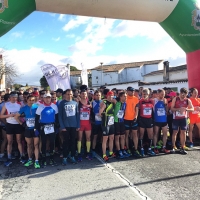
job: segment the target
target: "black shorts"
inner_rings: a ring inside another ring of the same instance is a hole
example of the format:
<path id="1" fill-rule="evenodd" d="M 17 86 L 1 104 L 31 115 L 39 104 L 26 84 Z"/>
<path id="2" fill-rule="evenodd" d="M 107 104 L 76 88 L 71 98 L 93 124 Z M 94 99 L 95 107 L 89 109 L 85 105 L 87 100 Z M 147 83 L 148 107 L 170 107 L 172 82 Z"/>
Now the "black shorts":
<path id="1" fill-rule="evenodd" d="M 114 124 L 106 127 L 104 127 L 102 125 L 103 136 L 107 136 L 112 135 L 115 133 L 115 129 Z"/>
<path id="2" fill-rule="evenodd" d="M 93 124 L 92 127 L 92 134 L 95 135 L 102 134 L 103 130 L 102 132 L 102 127 L 100 123 L 99 125 Z"/>
<path id="3" fill-rule="evenodd" d="M 6 134 L 21 134 L 22 132 L 22 128 L 20 124 L 13 124 L 7 123 L 6 126 Z"/>
<path id="4" fill-rule="evenodd" d="M 125 133 L 125 129 L 126 131 L 124 122 L 115 122 L 114 126 L 115 124 L 115 135 L 124 135 Z"/>
<path id="5" fill-rule="evenodd" d="M 136 119 L 132 120 L 125 120 L 124 118 L 124 123 L 126 131 L 127 130 L 137 130 L 138 126 L 138 123 Z"/>
<path id="6" fill-rule="evenodd" d="M 144 128 L 152 128 L 153 126 L 153 119 L 152 118 L 148 118 L 140 117 L 139 123 L 139 127 Z"/>
<path id="7" fill-rule="evenodd" d="M 185 118 L 183 119 L 173 119 L 172 125 L 172 129 L 176 131 L 177 129 L 177 132 L 180 126 L 180 130 L 187 130 L 187 119 Z"/>
<path id="8" fill-rule="evenodd" d="M 30 138 L 39 137 L 39 134 L 37 137 L 35 134 L 34 129 L 25 129 L 24 135 L 26 138 Z"/>
<path id="9" fill-rule="evenodd" d="M 167 122 L 154 122 L 154 126 L 163 127 L 167 126 Z"/>

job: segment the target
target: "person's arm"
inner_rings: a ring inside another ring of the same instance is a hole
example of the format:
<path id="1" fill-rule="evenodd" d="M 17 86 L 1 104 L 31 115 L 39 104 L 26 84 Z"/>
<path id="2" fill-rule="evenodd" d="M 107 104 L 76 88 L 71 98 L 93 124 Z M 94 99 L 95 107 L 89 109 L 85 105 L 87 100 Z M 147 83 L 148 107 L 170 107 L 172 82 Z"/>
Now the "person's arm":
<path id="1" fill-rule="evenodd" d="M 188 99 L 188 107 L 186 108 L 187 109 L 185 110 L 190 112 L 194 111 L 194 107 L 190 99 Z"/>
<path id="2" fill-rule="evenodd" d="M 58 118 L 60 125 L 61 131 L 66 131 L 66 129 L 63 122 L 63 117 L 64 119 L 63 112 L 63 108 L 64 110 L 63 105 L 63 104 L 61 101 L 58 107 Z"/>
<path id="3" fill-rule="evenodd" d="M 21 125 L 22 125 L 22 122 L 19 120 L 20 114 L 18 113 L 14 115 L 16 116 L 14 117 L 17 122 Z"/>
<path id="4" fill-rule="evenodd" d="M 106 107 L 105 103 L 102 101 L 100 104 L 99 114 L 101 117 L 101 115 L 105 109 Z"/>
<path id="5" fill-rule="evenodd" d="M 168 106 L 168 102 L 166 98 L 164 99 L 165 103 L 164 101 L 165 105 L 166 113 L 167 114 L 169 110 Z"/>
<path id="6" fill-rule="evenodd" d="M 180 108 L 173 108 L 175 107 L 176 97 L 172 100 L 171 109 L 171 111 L 176 112 L 176 111 L 180 111 Z"/>
<path id="7" fill-rule="evenodd" d="M 139 118 L 138 117 L 139 109 L 138 103 L 135 108 L 135 119 Z"/>
<path id="8" fill-rule="evenodd" d="M 77 122 L 77 131 L 79 131 L 80 127 L 80 115 L 78 103 L 76 103 L 76 116 L 77 120 L 76 118 Z"/>
<path id="9" fill-rule="evenodd" d="M 0 117 L 1 119 L 6 118 L 13 117 L 16 115 L 14 114 L 7 114 L 6 116 L 5 112 L 6 114 L 6 109 L 5 105 L 4 105 L 1 112 Z"/>

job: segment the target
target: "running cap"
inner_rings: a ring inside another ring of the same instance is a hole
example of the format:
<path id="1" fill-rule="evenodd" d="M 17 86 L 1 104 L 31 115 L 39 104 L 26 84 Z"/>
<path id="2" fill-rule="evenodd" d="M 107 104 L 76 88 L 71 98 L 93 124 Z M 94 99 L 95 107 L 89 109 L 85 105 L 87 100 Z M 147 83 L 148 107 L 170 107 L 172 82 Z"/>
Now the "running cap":
<path id="1" fill-rule="evenodd" d="M 177 93 L 172 91 L 173 92 L 171 92 L 167 95 L 173 97 L 177 96 Z"/>
<path id="2" fill-rule="evenodd" d="M 132 91 L 132 92 L 136 90 L 132 87 L 128 87 L 127 90 L 128 91 Z"/>
<path id="3" fill-rule="evenodd" d="M 45 93 L 47 94 L 44 94 L 43 98 L 50 97 L 51 97 L 51 94 L 49 93 Z"/>
<path id="4" fill-rule="evenodd" d="M 89 93 L 90 94 L 94 95 L 94 91 L 92 90 L 90 90 Z"/>
<path id="5" fill-rule="evenodd" d="M 111 91 L 110 90 L 107 94 L 107 96 L 114 96 L 114 93 Z"/>

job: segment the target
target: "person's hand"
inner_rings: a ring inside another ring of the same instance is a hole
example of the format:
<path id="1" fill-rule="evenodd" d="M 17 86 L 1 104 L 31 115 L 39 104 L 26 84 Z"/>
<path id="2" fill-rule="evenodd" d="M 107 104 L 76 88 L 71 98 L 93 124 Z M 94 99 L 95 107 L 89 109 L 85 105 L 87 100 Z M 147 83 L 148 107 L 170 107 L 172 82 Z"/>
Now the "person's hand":
<path id="1" fill-rule="evenodd" d="M 9 117 L 14 117 L 16 115 L 14 114 L 9 114 Z"/>
<path id="2" fill-rule="evenodd" d="M 116 102 L 116 99 L 112 99 L 112 103 L 116 104 L 117 100 Z"/>
<path id="3" fill-rule="evenodd" d="M 77 128 L 76 131 L 79 131 L 80 129 L 81 128 Z"/>
<path id="4" fill-rule="evenodd" d="M 60 130 L 63 132 L 68 131 L 65 129 Z"/>
<path id="5" fill-rule="evenodd" d="M 185 111 L 186 113 L 186 108 L 185 107 L 181 107 L 180 109 L 180 113 L 183 114 Z"/>

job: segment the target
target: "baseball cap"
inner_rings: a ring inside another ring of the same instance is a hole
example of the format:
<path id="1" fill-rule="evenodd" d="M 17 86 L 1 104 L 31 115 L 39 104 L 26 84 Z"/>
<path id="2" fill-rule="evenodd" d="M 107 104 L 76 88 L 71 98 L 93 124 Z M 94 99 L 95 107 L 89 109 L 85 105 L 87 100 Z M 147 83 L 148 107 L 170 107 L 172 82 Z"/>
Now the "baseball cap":
<path id="1" fill-rule="evenodd" d="M 94 91 L 92 90 L 89 91 L 90 94 L 94 95 Z"/>
<path id="2" fill-rule="evenodd" d="M 110 90 L 107 94 L 107 96 L 114 96 L 114 93 L 111 91 Z"/>
<path id="3" fill-rule="evenodd" d="M 39 92 L 35 92 L 37 91 L 33 92 L 32 94 L 34 97 L 38 97 L 39 96 Z"/>
<path id="4" fill-rule="evenodd" d="M 63 94 L 63 90 L 60 88 L 59 88 L 54 92 L 58 93 L 58 92 Z"/>
<path id="5" fill-rule="evenodd" d="M 177 96 L 177 93 L 172 91 L 172 92 L 169 93 L 168 96 L 172 96 L 173 97 Z"/>
<path id="6" fill-rule="evenodd" d="M 128 87 L 127 90 L 128 91 L 134 91 L 136 90 L 132 87 Z"/>
<path id="7" fill-rule="evenodd" d="M 44 94 L 43 98 L 50 97 L 51 97 L 51 94 L 49 93 L 45 93 L 47 94 Z"/>

